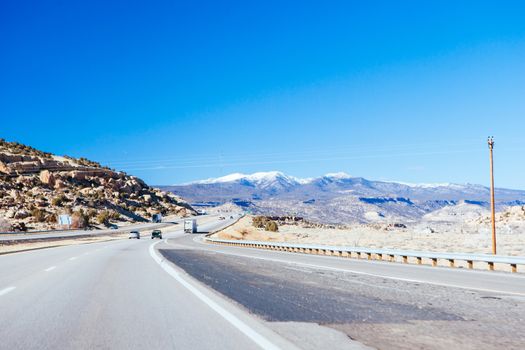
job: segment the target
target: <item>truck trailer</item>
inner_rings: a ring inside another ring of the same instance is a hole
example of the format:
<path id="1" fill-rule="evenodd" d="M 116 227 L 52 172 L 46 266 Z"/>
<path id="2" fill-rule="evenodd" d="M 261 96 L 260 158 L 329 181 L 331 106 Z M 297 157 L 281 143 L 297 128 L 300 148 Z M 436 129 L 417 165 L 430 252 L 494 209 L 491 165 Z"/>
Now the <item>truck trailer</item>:
<path id="1" fill-rule="evenodd" d="M 195 219 L 188 219 L 184 220 L 184 232 L 187 233 L 196 233 L 197 231 L 197 224 Z"/>

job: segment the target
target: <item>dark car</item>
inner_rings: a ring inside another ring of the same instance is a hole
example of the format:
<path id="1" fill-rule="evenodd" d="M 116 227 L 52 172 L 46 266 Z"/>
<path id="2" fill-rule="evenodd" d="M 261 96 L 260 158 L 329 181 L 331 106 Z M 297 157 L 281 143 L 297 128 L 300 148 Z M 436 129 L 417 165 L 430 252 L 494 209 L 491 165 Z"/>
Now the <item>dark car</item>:
<path id="1" fill-rule="evenodd" d="M 153 230 L 151 235 L 151 239 L 157 238 L 162 239 L 162 232 L 159 230 Z"/>

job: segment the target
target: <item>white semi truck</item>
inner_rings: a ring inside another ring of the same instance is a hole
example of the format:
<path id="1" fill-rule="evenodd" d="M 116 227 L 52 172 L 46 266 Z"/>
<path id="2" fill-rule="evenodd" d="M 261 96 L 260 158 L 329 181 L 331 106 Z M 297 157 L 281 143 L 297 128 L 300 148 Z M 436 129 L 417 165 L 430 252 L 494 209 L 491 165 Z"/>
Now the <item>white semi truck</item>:
<path id="1" fill-rule="evenodd" d="M 193 233 L 197 232 L 197 224 L 196 219 L 188 219 L 184 220 L 184 232 L 187 233 Z"/>

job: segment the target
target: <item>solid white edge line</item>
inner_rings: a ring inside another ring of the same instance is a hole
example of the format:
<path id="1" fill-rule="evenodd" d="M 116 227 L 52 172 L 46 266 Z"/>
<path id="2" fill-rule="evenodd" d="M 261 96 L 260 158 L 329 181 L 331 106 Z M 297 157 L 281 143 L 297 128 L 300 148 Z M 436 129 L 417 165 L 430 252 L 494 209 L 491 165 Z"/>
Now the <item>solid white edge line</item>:
<path id="1" fill-rule="evenodd" d="M 53 270 L 57 267 L 56 266 L 52 266 L 50 267 L 45 269 L 44 271 L 48 272 Z"/>
<path id="2" fill-rule="evenodd" d="M 149 246 L 149 252 L 152 257 L 159 265 L 166 272 L 178 282 L 227 321 L 239 330 L 259 346 L 264 349 L 281 349 L 251 328 L 245 323 L 205 295 L 181 277 L 179 273 L 162 258 L 161 258 L 160 254 L 155 251 L 154 247 L 163 241 L 159 241 Z"/>
<path id="3" fill-rule="evenodd" d="M 525 293 L 514 292 L 480 288 L 463 286 L 452 284 L 404 278 L 358 271 L 347 269 L 325 266 L 279 259 L 260 257 L 214 250 L 210 250 L 220 254 L 244 257 L 291 264 L 313 268 L 317 268 L 334 271 L 351 273 L 382 278 L 407 282 L 425 284 L 462 289 L 467 290 L 503 294 L 522 296 L 525 296 Z M 274 253 L 292 254 L 294 253 L 280 252 L 276 251 Z M 204 244 L 204 242 L 199 242 L 195 240 L 193 241 L 197 243 Z M 263 251 L 269 251 L 262 249 L 256 249 L 254 250 Z M 246 249 L 248 248 L 237 247 L 233 248 Z M 317 257 L 323 257 L 321 256 L 311 255 Z M 168 243 L 166 244 L 173 245 Z"/>
<path id="4" fill-rule="evenodd" d="M 2 296 L 10 292 L 15 289 L 17 288 L 15 286 L 11 286 L 6 288 L 5 288 L 1 290 L 0 291 L 0 296 Z"/>

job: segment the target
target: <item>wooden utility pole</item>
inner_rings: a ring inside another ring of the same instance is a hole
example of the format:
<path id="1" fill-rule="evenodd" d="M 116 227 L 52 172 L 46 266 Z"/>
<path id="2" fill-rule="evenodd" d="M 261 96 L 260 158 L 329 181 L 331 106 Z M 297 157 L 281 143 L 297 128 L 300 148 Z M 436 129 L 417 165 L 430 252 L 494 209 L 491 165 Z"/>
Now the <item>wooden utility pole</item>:
<path id="1" fill-rule="evenodd" d="M 494 181 L 493 158 L 493 153 L 494 141 L 492 136 L 488 138 L 488 143 L 490 155 L 490 169 L 491 191 L 491 203 L 492 225 L 492 252 L 495 256 L 497 251 L 496 248 L 496 236 L 495 213 L 495 204 L 494 185 Z"/>

